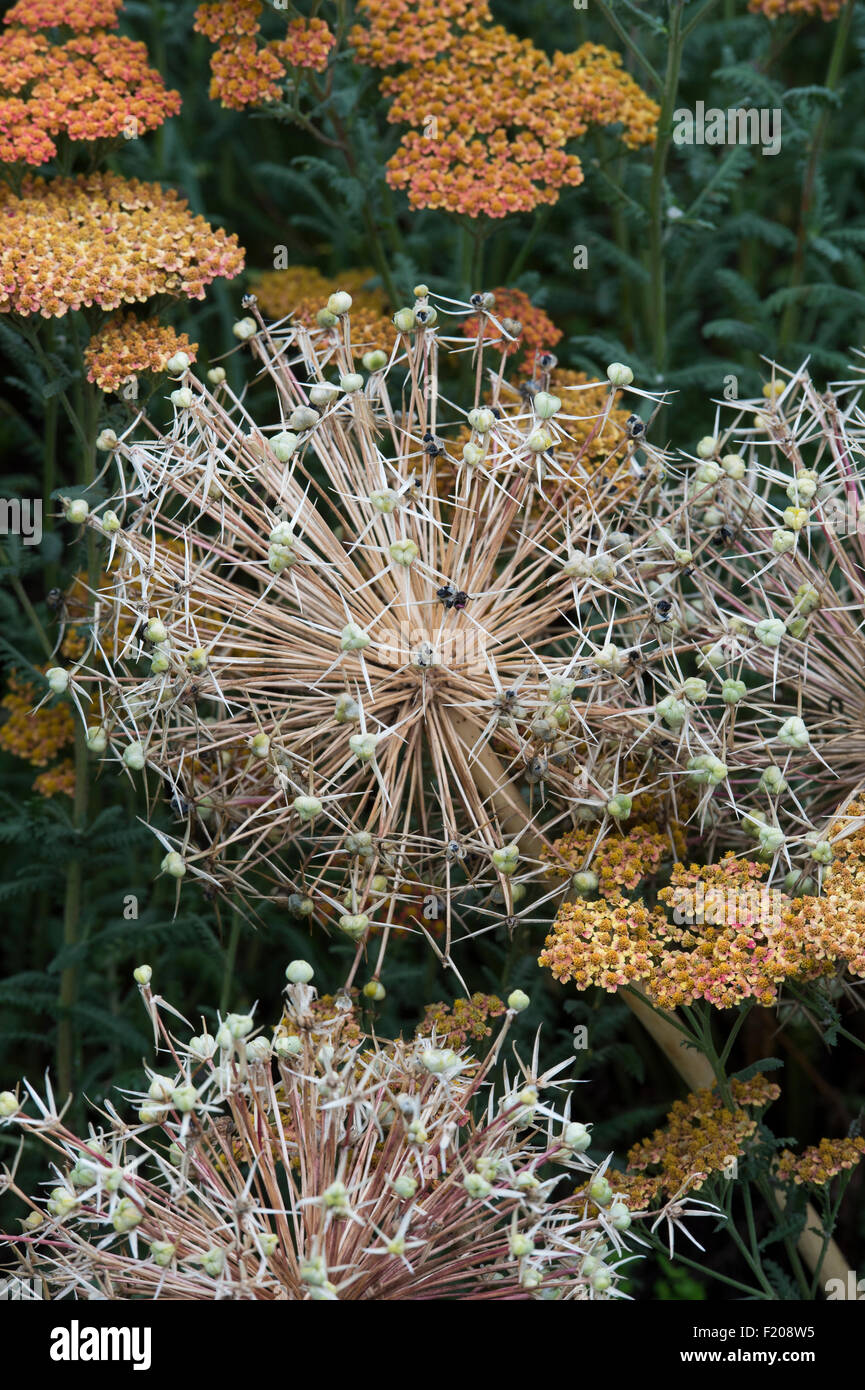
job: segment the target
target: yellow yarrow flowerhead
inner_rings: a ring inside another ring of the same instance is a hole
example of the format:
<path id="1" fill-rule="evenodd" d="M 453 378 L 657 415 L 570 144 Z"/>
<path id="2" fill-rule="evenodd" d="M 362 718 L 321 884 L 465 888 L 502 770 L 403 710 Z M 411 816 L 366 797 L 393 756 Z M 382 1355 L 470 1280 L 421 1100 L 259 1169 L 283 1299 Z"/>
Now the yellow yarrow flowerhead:
<path id="1" fill-rule="evenodd" d="M 787 1149 L 782 1151 L 777 1168 L 777 1176 L 786 1181 L 791 1181 L 797 1185 L 825 1186 L 835 1177 L 858 1166 L 865 1154 L 865 1138 L 856 1136 L 834 1139 L 824 1138 L 798 1155 Z"/>
<path id="2" fill-rule="evenodd" d="M 17 193 L 0 187 L 0 211 L 5 233 L 0 250 L 0 312 L 59 318 L 70 310 L 93 306 L 110 310 L 162 294 L 200 299 L 216 277 L 234 278 L 243 268 L 243 253 L 235 236 L 213 227 L 192 212 L 176 191 L 107 173 L 49 180 L 28 176 Z"/>

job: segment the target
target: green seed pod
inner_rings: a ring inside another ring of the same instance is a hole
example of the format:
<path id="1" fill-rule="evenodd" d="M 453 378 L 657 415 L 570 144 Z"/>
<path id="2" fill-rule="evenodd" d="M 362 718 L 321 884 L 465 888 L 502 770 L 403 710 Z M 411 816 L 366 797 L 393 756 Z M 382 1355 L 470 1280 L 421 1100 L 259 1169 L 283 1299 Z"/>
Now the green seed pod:
<path id="1" fill-rule="evenodd" d="M 574 888 L 582 895 L 587 896 L 596 892 L 599 884 L 599 877 L 594 871 L 588 870 L 582 870 L 572 875 L 571 881 Z"/>
<path id="2" fill-rule="evenodd" d="M 163 858 L 161 862 L 161 871 L 177 879 L 184 877 L 186 873 L 186 863 L 182 856 L 176 851 L 169 851 Z"/>
<path id="3" fill-rule="evenodd" d="M 377 736 L 371 733 L 352 735 L 349 739 L 349 747 L 353 754 L 361 761 L 371 761 L 374 757 L 377 744 Z"/>
<path id="4" fill-rule="evenodd" d="M 270 438 L 269 443 L 270 448 L 280 462 L 287 462 L 297 448 L 298 442 L 298 435 L 286 430 L 282 430 Z"/>
<path id="5" fill-rule="evenodd" d="M 134 741 L 127 746 L 123 753 L 122 758 L 123 762 L 130 770 L 139 771 L 144 768 L 146 760 L 144 750 L 142 744 L 138 741 Z"/>
<path id="6" fill-rule="evenodd" d="M 288 422 L 289 430 L 302 433 L 315 427 L 320 418 L 318 410 L 306 405 L 300 405 L 293 409 Z"/>
<path id="7" fill-rule="evenodd" d="M 312 406 L 326 408 L 339 396 L 339 387 L 328 383 L 317 383 L 309 389 L 309 398 Z"/>
<path id="8" fill-rule="evenodd" d="M 737 705 L 747 692 L 747 687 L 745 683 L 740 680 L 730 679 L 725 679 L 722 685 L 721 692 L 721 697 L 724 702 L 731 705 Z"/>
<path id="9" fill-rule="evenodd" d="M 340 646 L 343 651 L 349 651 L 364 650 L 369 644 L 371 640 L 370 636 L 351 621 L 343 628 L 340 638 Z"/>
<path id="10" fill-rule="evenodd" d="M 632 369 L 625 364 L 614 362 L 607 367 L 606 372 L 607 377 L 611 384 L 616 387 L 626 387 L 632 384 L 634 377 Z"/>
<path id="11" fill-rule="evenodd" d="M 362 355 L 362 364 L 368 372 L 373 373 L 381 370 L 388 364 L 388 355 L 383 351 L 377 348 Z"/>
<path id="12" fill-rule="evenodd" d="M 516 871 L 519 861 L 519 852 L 516 845 L 508 845 L 494 849 L 491 853 L 491 859 L 496 869 L 505 876 L 510 876 Z"/>
<path id="13" fill-rule="evenodd" d="M 682 693 L 685 699 L 694 704 L 702 703 L 707 698 L 708 692 L 708 685 L 704 679 L 692 677 L 685 680 L 682 685 Z"/>
<path id="14" fill-rule="evenodd" d="M 788 790 L 788 784 L 781 771 L 776 765 L 772 764 L 763 771 L 760 778 L 760 787 L 772 795 L 778 795 Z"/>
<path id="15" fill-rule="evenodd" d="M 660 700 L 655 707 L 655 714 L 670 728 L 674 730 L 681 728 L 687 719 L 688 709 L 686 704 L 672 695 L 668 695 Z"/>
<path id="16" fill-rule="evenodd" d="M 186 666 L 190 673 L 196 675 L 201 674 L 207 669 L 208 663 L 208 657 L 205 649 L 199 646 L 191 649 L 184 658 Z"/>
<path id="17" fill-rule="evenodd" d="M 475 408 L 469 411 L 467 418 L 469 425 L 480 434 L 488 433 L 492 428 L 495 421 L 495 417 L 490 409 L 484 408 Z"/>
<path id="18" fill-rule="evenodd" d="M 369 917 L 363 913 L 351 913 L 340 916 L 338 926 L 351 939 L 357 941 L 365 935 L 370 922 Z"/>
<path id="19" fill-rule="evenodd" d="M 778 740 L 787 746 L 796 749 L 800 749 L 810 746 L 810 736 L 804 721 L 799 717 L 794 716 L 787 719 L 780 725 L 777 736 Z"/>
<path id="20" fill-rule="evenodd" d="M 729 454 L 721 457 L 721 467 L 725 474 L 735 481 L 739 481 L 745 476 L 746 470 L 746 464 L 744 459 L 739 455 Z"/>
<path id="21" fill-rule="evenodd" d="M 596 1203 L 601 1206 L 605 1206 L 609 1204 L 612 1198 L 612 1189 L 610 1184 L 606 1177 L 602 1175 L 596 1175 L 589 1186 L 589 1194 Z"/>
<path id="22" fill-rule="evenodd" d="M 334 717 L 337 723 L 355 722 L 359 716 L 359 707 L 356 701 L 349 694 L 344 693 L 338 696 L 335 703 Z"/>
<path id="23" fill-rule="evenodd" d="M 616 793 L 606 803 L 606 811 L 613 819 L 620 820 L 625 820 L 631 815 L 632 807 L 632 796 L 622 793 Z"/>
<path id="24" fill-rule="evenodd" d="M 411 539 L 392 542 L 389 548 L 390 558 L 398 565 L 408 568 L 418 556 L 419 549 L 416 543 Z"/>
<path id="25" fill-rule="evenodd" d="M 714 786 L 718 785 L 726 779 L 728 770 L 725 764 L 711 754 L 702 754 L 690 758 L 688 763 L 689 781 L 696 785 L 707 785 Z"/>
<path id="26" fill-rule="evenodd" d="M 539 429 L 532 432 L 527 438 L 526 443 L 529 450 L 534 453 L 541 453 L 545 452 L 551 448 L 553 443 L 552 437 L 548 431 L 544 429 Z"/>
<path id="27" fill-rule="evenodd" d="M 83 524 L 87 520 L 89 513 L 89 506 L 86 500 L 82 498 L 67 500 L 64 504 L 64 513 L 67 521 L 75 525 Z"/>
<path id="28" fill-rule="evenodd" d="M 342 316 L 348 313 L 352 305 L 352 299 L 351 295 L 344 291 L 338 291 L 330 295 L 327 302 L 327 308 L 330 313 L 338 317 Z"/>
<path id="29" fill-rule="evenodd" d="M 562 403 L 559 397 L 545 391 L 538 391 L 534 396 L 532 402 L 535 415 L 540 419 L 551 419 L 561 408 Z"/>

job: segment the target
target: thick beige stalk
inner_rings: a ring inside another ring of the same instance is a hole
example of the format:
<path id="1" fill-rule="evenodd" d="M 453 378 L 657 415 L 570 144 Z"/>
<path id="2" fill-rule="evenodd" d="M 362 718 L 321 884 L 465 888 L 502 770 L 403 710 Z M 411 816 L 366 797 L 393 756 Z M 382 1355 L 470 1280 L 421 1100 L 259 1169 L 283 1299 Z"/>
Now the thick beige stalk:
<path id="1" fill-rule="evenodd" d="M 489 744 L 485 744 L 471 765 L 476 784 L 495 812 L 504 833 L 519 838 L 521 850 L 533 858 L 539 858 L 545 839 L 529 824 L 524 804 L 510 784 L 506 772 Z M 622 997 L 691 1090 L 711 1088 L 716 1082 L 709 1060 L 694 1048 L 688 1046 L 676 1026 L 651 1008 L 630 990 Z M 806 1213 L 806 1226 L 798 1241 L 798 1250 L 809 1269 L 814 1270 L 820 1258 L 822 1239 L 811 1227 L 820 1228 L 820 1219 L 809 1202 Z M 832 1239 L 826 1249 L 821 1268 L 824 1279 L 839 1278 L 846 1282 L 849 1266 L 837 1243 Z M 468 754 L 477 736 L 477 727 L 455 709 L 449 713 L 453 728 Z M 784 1205 L 783 1191 L 775 1189 L 780 1207 Z"/>

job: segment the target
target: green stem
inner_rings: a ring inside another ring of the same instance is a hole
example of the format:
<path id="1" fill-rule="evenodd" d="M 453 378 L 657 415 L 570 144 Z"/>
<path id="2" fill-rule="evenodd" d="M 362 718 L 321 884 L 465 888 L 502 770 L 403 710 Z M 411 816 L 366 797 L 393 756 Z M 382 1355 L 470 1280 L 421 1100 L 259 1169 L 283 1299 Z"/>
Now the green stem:
<path id="1" fill-rule="evenodd" d="M 86 824 L 88 804 L 88 767 L 86 733 L 83 723 L 79 718 L 75 726 L 74 760 L 75 776 L 73 823 L 78 843 L 67 864 L 63 919 L 63 945 L 69 950 L 78 944 L 83 901 L 83 832 Z M 64 967 L 60 978 L 57 1056 L 57 1067 L 60 1095 L 64 1099 L 72 1092 L 77 1050 L 77 1032 L 72 1014 L 78 995 L 79 972 L 77 964 L 71 963 Z"/>
<path id="2" fill-rule="evenodd" d="M 793 259 L 789 288 L 795 290 L 801 287 L 804 278 L 806 250 L 809 239 L 808 221 L 812 206 L 819 165 L 832 114 L 828 109 L 823 111 L 815 127 L 802 185 L 796 246 Z M 831 91 L 835 90 L 840 80 L 852 23 L 855 0 L 847 0 L 846 6 L 838 22 L 824 86 Z M 787 305 L 779 332 L 778 344 L 780 349 L 794 339 L 799 324 L 801 309 L 799 298 L 791 298 Z"/>
<path id="3" fill-rule="evenodd" d="M 220 1003 L 220 1010 L 223 1018 L 228 1011 L 232 990 L 234 986 L 234 974 L 241 929 L 241 916 L 239 908 L 236 903 L 232 904 L 230 934 L 226 954 Z"/>
<path id="4" fill-rule="evenodd" d="M 64 947 L 69 950 L 79 944 L 84 904 L 84 883 L 82 870 L 83 836 L 88 810 L 89 772 L 85 725 L 79 717 L 75 724 L 74 760 L 75 776 L 73 823 L 77 841 L 76 848 L 67 866 L 64 907 Z M 57 1063 L 61 1094 L 65 1096 L 72 1090 L 73 1077 L 77 1068 L 79 1041 L 72 1014 L 79 992 L 79 965 L 73 961 L 63 968 L 60 982 Z M 95 429 L 99 403 L 95 389 L 91 386 L 82 391 L 83 421 L 79 430 L 86 442 L 81 456 L 78 482 L 87 488 L 95 477 Z M 98 584 L 99 570 L 96 532 L 89 527 L 86 541 L 88 586 L 92 592 Z"/>
<path id="5" fill-rule="evenodd" d="M 642 52 L 639 46 L 617 18 L 608 4 L 603 0 L 594 0 L 600 11 L 635 60 L 645 71 L 657 88 L 661 88 L 662 80 L 659 74 Z"/>
<path id="6" fill-rule="evenodd" d="M 650 224 L 649 247 L 649 266 L 650 278 L 647 297 L 647 340 L 655 343 L 654 359 L 659 381 L 666 369 L 668 356 L 666 302 L 666 273 L 664 253 L 665 218 L 664 199 L 664 183 L 672 132 L 672 117 L 677 94 L 683 47 L 682 18 L 684 0 L 671 0 L 669 11 L 667 65 L 651 177 L 649 203 Z"/>
<path id="7" fill-rule="evenodd" d="M 504 278 L 503 283 L 510 287 L 522 272 L 536 242 L 538 236 L 550 212 L 550 205 L 544 205 L 535 211 L 532 226 L 528 235 L 524 240 L 519 251 L 513 261 Z"/>
<path id="8" fill-rule="evenodd" d="M 18 576 L 10 575 L 9 583 L 31 625 L 35 634 L 47 657 L 51 657 L 52 651 L 51 644 L 42 624 Z M 0 546 L 0 560 L 5 564 L 9 564 L 9 557 L 5 547 Z"/>

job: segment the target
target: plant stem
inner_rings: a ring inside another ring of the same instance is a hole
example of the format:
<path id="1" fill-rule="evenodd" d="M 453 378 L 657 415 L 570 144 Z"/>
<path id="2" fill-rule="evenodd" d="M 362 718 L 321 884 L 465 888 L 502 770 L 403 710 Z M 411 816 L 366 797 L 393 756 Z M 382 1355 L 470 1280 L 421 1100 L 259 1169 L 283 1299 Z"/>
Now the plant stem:
<path id="1" fill-rule="evenodd" d="M 225 962 L 220 1003 L 220 1011 L 223 1016 L 227 1013 L 232 991 L 234 984 L 234 973 L 241 928 L 241 914 L 237 904 L 233 902 L 231 912 L 231 924 Z"/>
<path id="2" fill-rule="evenodd" d="M 809 237 L 808 226 L 821 154 L 831 119 L 831 111 L 824 109 L 814 129 L 802 186 L 796 246 L 794 254 L 789 286 L 792 291 L 800 288 L 804 279 L 806 250 Z M 840 79 L 853 18 L 854 0 L 848 0 L 838 23 L 824 86 L 831 91 L 835 90 Z M 801 313 L 799 297 L 791 297 L 786 308 L 779 332 L 778 346 L 783 347 L 795 338 Z"/>
<path id="3" fill-rule="evenodd" d="M 647 296 L 647 341 L 655 343 L 654 362 L 660 381 L 666 368 L 668 355 L 666 312 L 666 274 L 664 254 L 665 213 L 664 204 L 664 183 L 671 138 L 672 115 L 676 99 L 683 46 L 682 15 L 684 0 L 671 0 L 669 9 L 667 65 L 650 184 L 649 208 L 650 218 L 649 263 L 650 279 Z"/>
<path id="4" fill-rule="evenodd" d="M 84 900 L 84 887 L 82 857 L 84 848 L 83 834 L 87 818 L 89 769 L 85 727 L 81 718 L 75 721 L 74 759 L 75 777 L 73 823 L 77 844 L 67 866 L 63 926 L 63 945 L 68 951 L 79 943 Z M 69 1095 L 77 1065 L 78 1038 L 72 1014 L 79 992 L 79 966 L 75 960 L 64 966 L 60 979 L 57 1062 L 61 1094 Z M 95 473 L 95 426 L 99 406 L 95 388 L 87 386 L 83 393 L 83 421 L 79 428 L 84 441 L 79 471 L 79 482 L 86 487 L 92 483 Z M 89 527 L 86 542 L 88 589 L 92 592 L 98 583 L 97 533 Z"/>
<path id="5" fill-rule="evenodd" d="M 77 720 L 75 727 L 74 757 L 75 781 L 73 812 L 73 824 L 78 844 L 67 865 L 64 903 L 63 930 L 63 944 L 66 949 L 74 948 L 78 942 L 83 893 L 83 831 L 86 823 L 88 804 L 88 772 L 86 734 L 82 721 Z M 57 1053 L 57 1066 L 60 1094 L 64 1099 L 72 1092 L 77 1048 L 76 1030 L 72 1014 L 78 995 L 78 964 L 70 963 L 63 968 L 60 981 Z"/>

